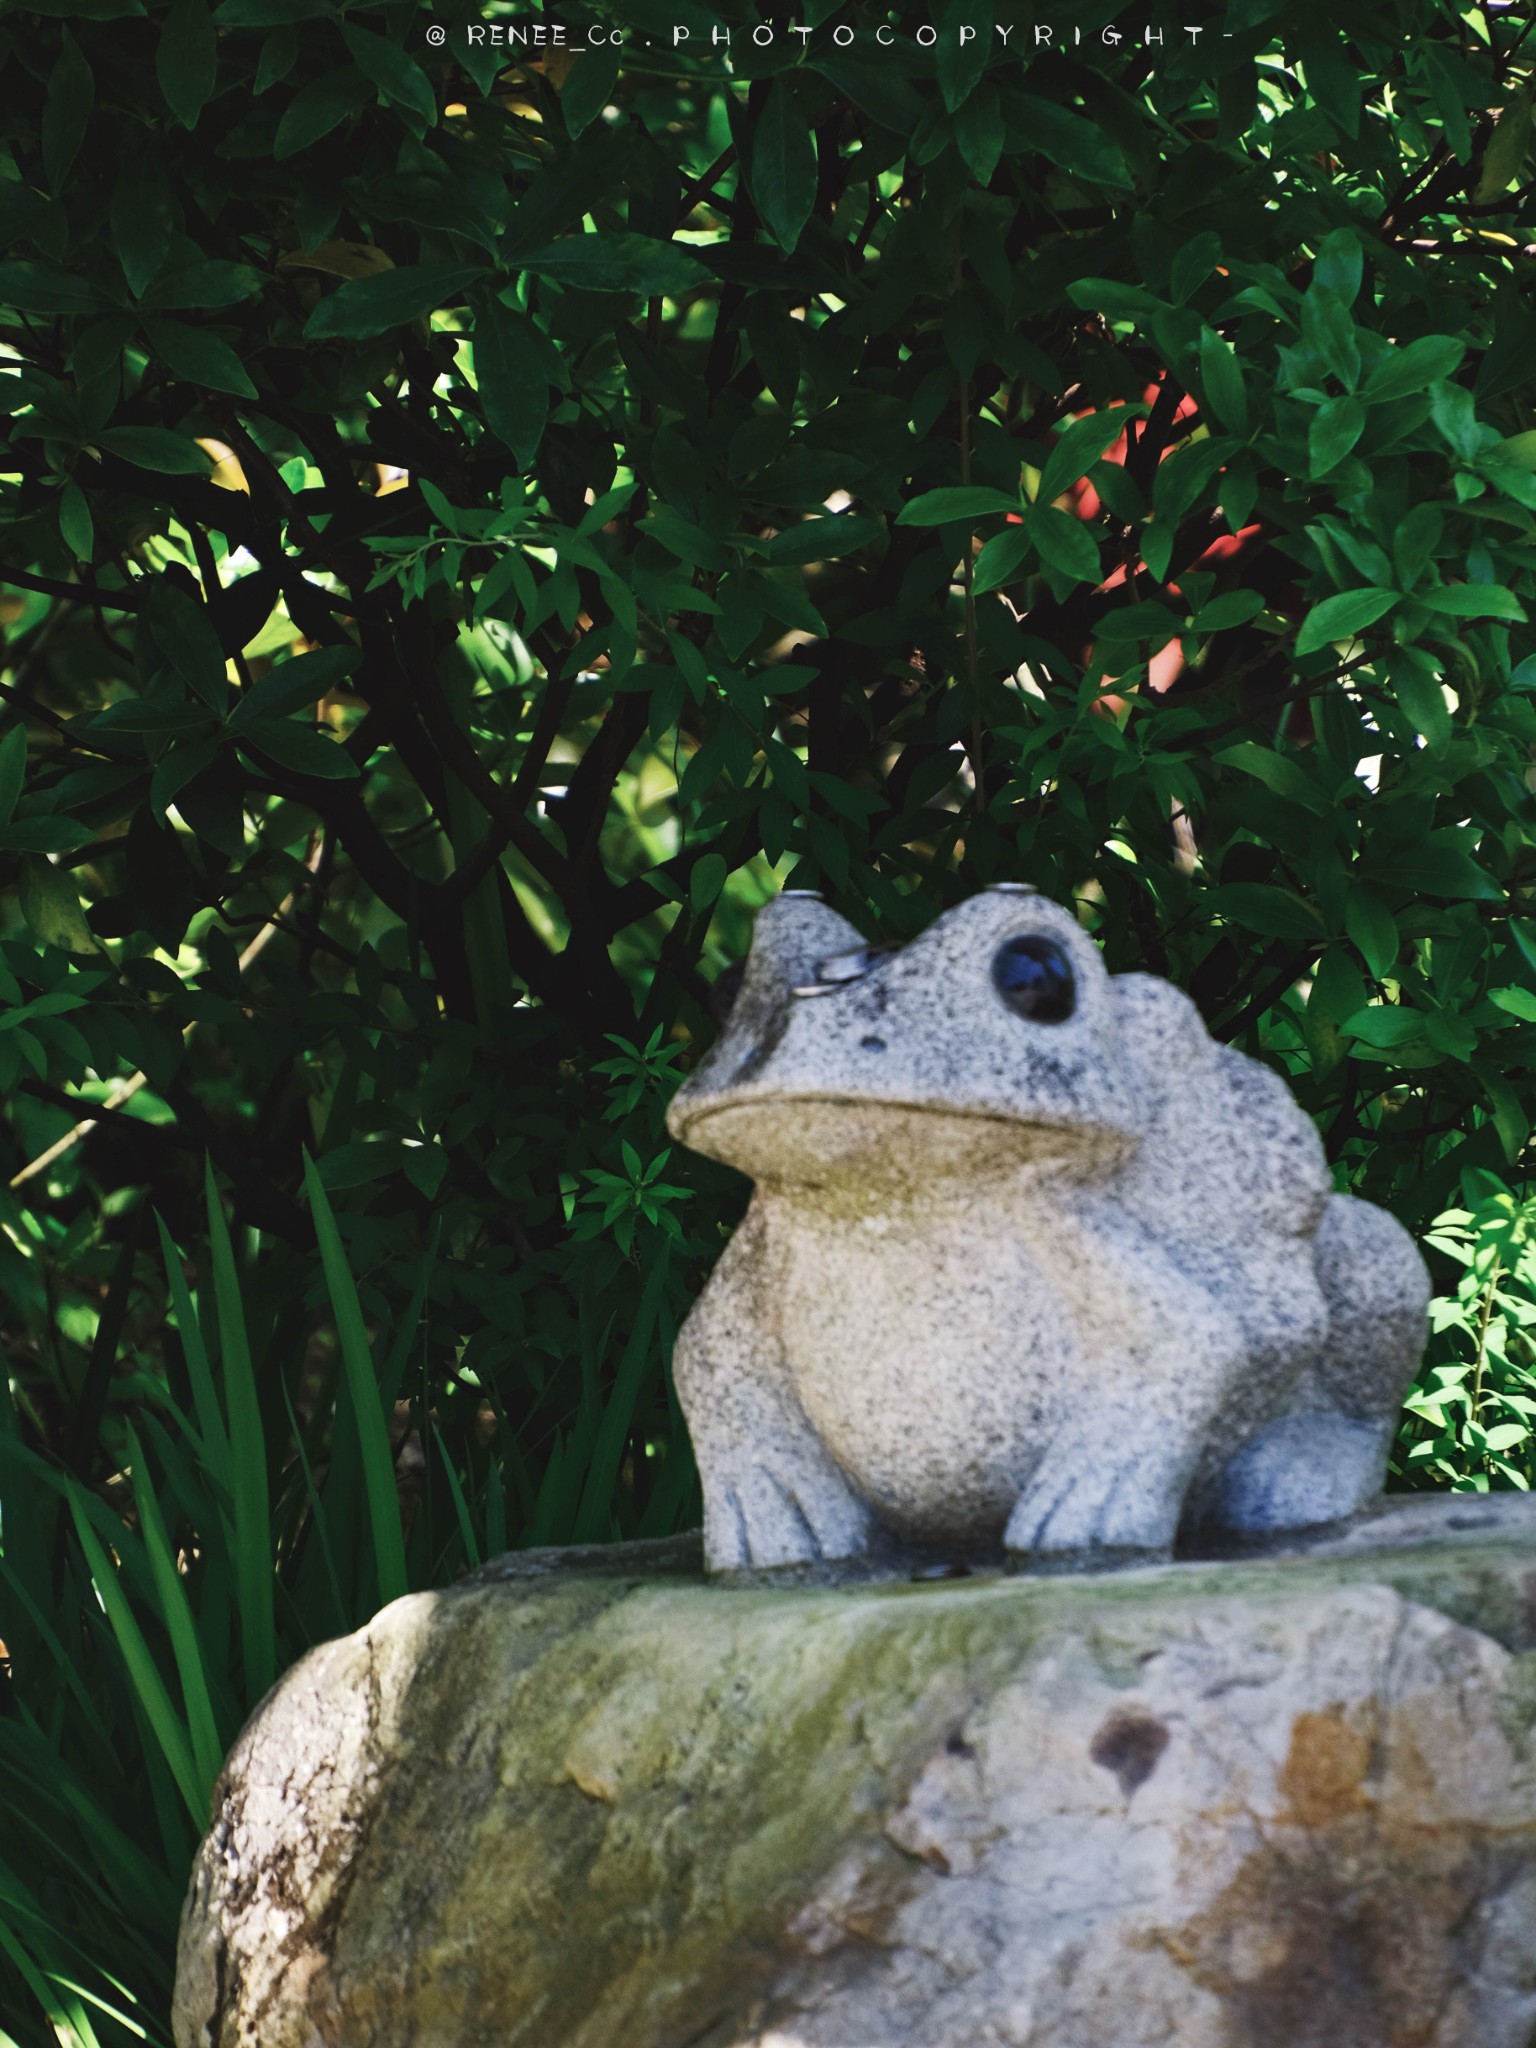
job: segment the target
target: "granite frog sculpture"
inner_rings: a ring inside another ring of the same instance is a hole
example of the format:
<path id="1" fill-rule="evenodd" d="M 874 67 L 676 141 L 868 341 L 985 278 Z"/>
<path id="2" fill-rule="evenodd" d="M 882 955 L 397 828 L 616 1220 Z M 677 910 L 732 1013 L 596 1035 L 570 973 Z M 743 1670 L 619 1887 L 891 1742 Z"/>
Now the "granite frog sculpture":
<path id="1" fill-rule="evenodd" d="M 1161 978 L 1111 974 L 1073 915 L 1029 889 L 1001 886 L 960 903 L 902 949 L 874 948 L 811 892 L 788 892 L 764 906 L 721 1038 L 674 1098 L 668 1122 L 676 1138 L 751 1175 L 754 1198 L 678 1336 L 675 1378 L 703 1476 L 706 1558 L 712 1571 L 856 1557 L 876 1547 L 960 1556 L 1001 1550 L 1038 1565 L 1166 1555 L 1180 1530 L 1264 1532 L 1340 1520 L 1378 1492 L 1399 1402 L 1424 1345 L 1429 1280 L 1412 1239 L 1384 1210 L 1334 1193 L 1318 1134 L 1274 1071 L 1209 1037 L 1191 1000 Z"/>

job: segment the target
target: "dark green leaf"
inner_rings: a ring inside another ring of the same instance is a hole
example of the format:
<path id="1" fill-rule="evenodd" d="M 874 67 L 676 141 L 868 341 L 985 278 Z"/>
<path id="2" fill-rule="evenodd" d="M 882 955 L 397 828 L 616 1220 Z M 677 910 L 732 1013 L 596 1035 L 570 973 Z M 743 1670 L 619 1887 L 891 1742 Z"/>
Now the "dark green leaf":
<path id="1" fill-rule="evenodd" d="M 1377 896 L 1358 885 L 1351 888 L 1345 907 L 1345 928 L 1351 942 L 1364 960 L 1372 975 L 1379 980 L 1392 973 L 1396 965 L 1401 941 L 1396 921 Z"/>
<path id="2" fill-rule="evenodd" d="M 316 20 L 333 14 L 335 10 L 328 0 L 220 0 L 213 17 L 217 27 L 224 28 L 267 27 Z"/>
<path id="3" fill-rule="evenodd" d="M 589 47 L 577 57 L 560 90 L 560 104 L 568 135 L 574 140 L 582 134 L 610 100 L 619 75 L 621 56 L 617 47 Z"/>
<path id="4" fill-rule="evenodd" d="M 151 319 L 144 322 L 146 336 L 155 352 L 176 375 L 207 389 L 254 398 L 257 390 L 230 344 L 203 329 L 167 319 Z"/>
<path id="5" fill-rule="evenodd" d="M 1438 674 L 1428 665 L 1423 666 L 1412 658 L 1412 650 L 1404 650 L 1387 664 L 1394 692 L 1416 731 L 1422 734 L 1431 747 L 1443 746 L 1451 735 L 1452 721 Z"/>
<path id="6" fill-rule="evenodd" d="M 1107 613 L 1098 621 L 1097 632 L 1101 639 L 1118 643 L 1149 643 L 1148 652 L 1155 652 L 1179 633 L 1180 621 L 1164 606 L 1150 601 L 1117 607 Z"/>
<path id="7" fill-rule="evenodd" d="M 1322 921 L 1313 906 L 1289 890 L 1266 884 L 1233 883 L 1218 887 L 1210 893 L 1209 902 L 1219 915 L 1251 931 L 1305 945 L 1322 943 L 1324 935 Z"/>
<path id="8" fill-rule="evenodd" d="M 1297 654 L 1307 654 L 1334 642 L 1352 637 L 1380 619 L 1399 602 L 1398 594 L 1390 589 L 1368 586 L 1325 599 L 1313 607 L 1302 624 L 1296 643 Z"/>
<path id="9" fill-rule="evenodd" d="M 357 778 L 360 769 L 343 746 L 298 723 L 271 717 L 253 717 L 243 720 L 237 729 L 241 742 L 282 769 L 301 776 L 332 780 Z"/>
<path id="10" fill-rule="evenodd" d="M 1022 524 L 1008 526 L 986 543 L 976 558 L 973 570 L 972 594 L 979 596 L 1017 580 L 1032 551 L 1033 545 L 1029 533 Z M 1066 515 L 1053 514 L 1058 519 Z"/>
<path id="11" fill-rule="evenodd" d="M 749 171 L 752 197 L 763 220 L 782 248 L 794 251 L 815 202 L 817 167 L 814 140 L 786 75 L 774 80 L 752 134 Z"/>
<path id="12" fill-rule="evenodd" d="M 1310 424 L 1308 434 L 1308 468 L 1311 478 L 1326 477 L 1354 448 L 1365 428 L 1366 416 L 1364 407 L 1353 397 L 1340 397 L 1329 400 L 1317 409 Z"/>
<path id="13" fill-rule="evenodd" d="M 280 162 L 310 147 L 356 113 L 372 96 L 371 82 L 354 65 L 348 64 L 323 75 L 302 88 L 288 105 L 277 128 L 273 144 L 273 156 Z"/>
<path id="14" fill-rule="evenodd" d="M 1257 590 L 1235 590 L 1215 597 L 1195 611 L 1192 620 L 1193 629 L 1199 632 L 1216 632 L 1226 630 L 1251 621 L 1264 607 L 1264 599 Z"/>
<path id="15" fill-rule="evenodd" d="M 1359 1011 L 1341 1026 L 1342 1034 L 1375 1047 L 1389 1049 L 1398 1048 L 1423 1035 L 1428 1019 L 1424 1013 L 1392 1004 L 1376 1004 Z"/>
<path id="16" fill-rule="evenodd" d="M 61 494 L 58 515 L 60 537 L 76 559 L 88 563 L 94 551 L 94 524 L 86 496 L 76 483 L 67 484 Z"/>
<path id="17" fill-rule="evenodd" d="M 437 112 L 434 94 L 416 58 L 398 42 L 348 23 L 343 23 L 342 35 L 355 63 L 384 100 L 409 110 L 429 126 L 435 123 Z"/>
<path id="18" fill-rule="evenodd" d="M 92 283 L 50 265 L 24 260 L 0 262 L 0 303 L 26 313 L 48 314 L 90 312 L 100 306 L 100 296 Z"/>
<path id="19" fill-rule="evenodd" d="M 205 0 L 173 0 L 161 31 L 156 57 L 156 71 L 162 94 L 176 119 L 187 129 L 194 129 L 203 108 L 213 92 L 217 72 L 218 50 L 216 33 Z"/>
<path id="20" fill-rule="evenodd" d="M 95 83 L 91 66 L 67 28 L 62 33 L 60 55 L 50 76 L 43 104 L 42 145 L 44 168 L 51 189 L 61 193 L 90 123 L 94 103 Z"/>
<path id="21" fill-rule="evenodd" d="M 1029 93 L 1013 93 L 1008 102 L 1010 118 L 1024 140 L 1025 148 L 1040 152 L 1052 162 L 1090 182 L 1113 189 L 1128 190 L 1132 182 L 1122 154 L 1103 127 L 1047 99 Z"/>
<path id="22" fill-rule="evenodd" d="M 224 654 L 207 609 L 162 576 L 150 582 L 141 616 L 141 624 L 161 663 L 181 680 L 188 692 L 220 714 L 229 700 Z"/>
<path id="23" fill-rule="evenodd" d="M 1075 421 L 1059 434 L 1043 469 L 1036 500 L 1042 506 L 1047 505 L 1078 481 L 1126 431 L 1130 423 L 1145 412 L 1145 405 L 1107 407 Z"/>
<path id="24" fill-rule="evenodd" d="M 142 295 L 139 306 L 142 313 L 218 309 L 249 299 L 262 288 L 262 274 L 248 264 L 219 260 L 175 264 L 157 274 Z"/>
<path id="25" fill-rule="evenodd" d="M 1458 618 L 1495 618 L 1523 620 L 1528 616 L 1513 592 L 1500 586 L 1479 584 L 1455 584 L 1415 592 L 1413 601 L 1436 612 Z"/>
<path id="26" fill-rule="evenodd" d="M 684 246 L 630 233 L 601 231 L 571 236 L 513 257 L 513 266 L 551 279 L 571 289 L 633 293 L 645 296 L 676 295 L 707 281 L 708 274 L 696 255 Z"/>
<path id="27" fill-rule="evenodd" d="M 1361 867 L 1365 877 L 1384 886 L 1455 900 L 1501 900 L 1505 893 L 1486 870 L 1466 854 L 1452 847 L 1431 845 L 1376 854 Z"/>
<path id="28" fill-rule="evenodd" d="M 89 843 L 95 836 L 88 827 L 76 821 L 56 816 L 40 816 L 0 825 L 0 849 L 15 853 L 56 854 L 71 852 Z"/>
<path id="29" fill-rule="evenodd" d="M 96 439 L 102 449 L 142 468 L 166 474 L 206 475 L 211 465 L 209 457 L 196 442 L 164 428 L 150 427 L 116 427 L 101 433 Z"/>
<path id="30" fill-rule="evenodd" d="M 1241 741 L 1219 750 L 1214 757 L 1225 766 L 1233 767 L 1253 776 L 1276 794 L 1317 809 L 1324 808 L 1326 792 L 1299 759 L 1253 741 Z"/>
<path id="31" fill-rule="evenodd" d="M 936 74 L 944 106 L 952 114 L 970 99 L 981 80 L 993 42 L 993 10 L 988 0 L 957 0 L 946 11 L 941 24 L 936 52 Z M 1001 121 L 999 115 L 999 144 L 1001 139 Z"/>
<path id="32" fill-rule="evenodd" d="M 897 516 L 897 525 L 937 526 L 953 520 L 976 519 L 1020 510 L 1019 500 L 989 486 L 951 486 L 927 491 L 908 501 Z"/>
<path id="33" fill-rule="evenodd" d="M 1451 335 L 1428 335 L 1395 349 L 1374 368 L 1361 387 L 1360 395 L 1367 404 L 1380 403 L 1423 391 L 1438 381 L 1452 377 L 1466 354 L 1466 343 Z"/>
<path id="34" fill-rule="evenodd" d="M 986 187 L 994 174 L 1004 146 L 1006 127 L 996 88 L 985 86 L 981 90 L 970 93 L 954 115 L 953 122 L 956 145 L 977 184 Z"/>
<path id="35" fill-rule="evenodd" d="M 1031 510 L 1027 523 L 1029 534 L 1043 562 L 1080 582 L 1097 586 L 1103 574 L 1094 531 L 1073 515 L 1047 505 L 1038 505 Z"/>
<path id="36" fill-rule="evenodd" d="M 356 649 L 328 646 L 279 663 L 242 696 L 230 720 L 231 729 L 236 731 L 253 719 L 265 720 L 282 717 L 302 707 L 314 708 L 328 692 L 342 684 L 357 668 L 362 657 Z"/>
<path id="37" fill-rule="evenodd" d="M 711 852 L 702 856 L 694 866 L 689 879 L 690 906 L 695 914 L 701 914 L 710 908 L 719 896 L 727 878 L 728 870 L 726 861 L 721 855 Z"/>
<path id="38" fill-rule="evenodd" d="M 489 429 L 512 454 L 520 471 L 532 467 L 547 420 L 549 391 L 544 340 L 527 316 L 491 297 L 478 306 L 474 326 L 474 366 L 481 403 Z"/>
<path id="39" fill-rule="evenodd" d="M 1202 330 L 1199 348 L 1200 375 L 1209 405 L 1218 424 L 1230 432 L 1240 436 L 1246 433 L 1248 421 L 1247 399 L 1241 368 L 1230 345 L 1208 327 Z"/>
<path id="40" fill-rule="evenodd" d="M 1317 351 L 1328 371 L 1342 382 L 1346 390 L 1353 393 L 1360 374 L 1360 350 L 1353 320 L 1347 307 L 1336 294 L 1315 281 L 1302 299 L 1301 326 L 1304 340 Z"/>
<path id="41" fill-rule="evenodd" d="M 130 151 L 114 186 L 111 208 L 112 241 L 132 293 L 140 295 L 164 262 L 171 248 L 174 220 L 169 184 L 161 165 L 149 151 L 142 149 Z"/>
<path id="42" fill-rule="evenodd" d="M 23 789 L 28 761 L 28 739 L 25 725 L 17 722 L 0 740 L 0 823 L 10 820 Z"/>
<path id="43" fill-rule="evenodd" d="M 315 307 L 304 328 L 309 339 L 367 339 L 421 319 L 441 306 L 462 299 L 468 287 L 485 276 L 484 268 L 460 264 L 428 263 L 389 270 L 375 275 L 349 279 Z"/>

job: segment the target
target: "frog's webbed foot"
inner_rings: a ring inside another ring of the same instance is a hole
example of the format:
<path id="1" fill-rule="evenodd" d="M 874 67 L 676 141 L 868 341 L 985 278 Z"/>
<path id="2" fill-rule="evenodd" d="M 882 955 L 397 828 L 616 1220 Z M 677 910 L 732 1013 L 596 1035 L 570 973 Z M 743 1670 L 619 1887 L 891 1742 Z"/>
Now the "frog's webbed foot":
<path id="1" fill-rule="evenodd" d="M 1003 1540 L 1007 1551 L 1021 1561 L 1046 1563 L 1080 1559 L 1085 1562 L 1161 1558 L 1170 1555 L 1183 1497 L 1196 1455 L 1194 1446 L 1156 1456 L 1145 1451 L 1128 1457 L 1107 1455 L 1101 1441 L 1094 1446 L 1054 1447 L 1051 1457 L 1023 1491 L 1009 1519 Z"/>
<path id="2" fill-rule="evenodd" d="M 814 1562 L 858 1556 L 868 1549 L 871 1517 L 818 1443 L 814 1454 L 791 1465 L 752 1454 L 716 1465 L 706 1483 L 705 1542 L 709 1568 L 713 1571 Z"/>

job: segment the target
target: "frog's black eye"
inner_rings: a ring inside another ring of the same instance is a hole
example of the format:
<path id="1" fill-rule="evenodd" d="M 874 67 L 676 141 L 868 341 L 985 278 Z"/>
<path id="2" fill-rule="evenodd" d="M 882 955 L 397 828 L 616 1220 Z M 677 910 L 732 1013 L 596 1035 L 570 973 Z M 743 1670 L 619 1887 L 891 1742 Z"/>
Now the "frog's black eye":
<path id="1" fill-rule="evenodd" d="M 993 962 L 992 979 L 1006 1005 L 1018 1015 L 1040 1023 L 1056 1023 L 1070 1019 L 1075 1007 L 1075 976 L 1065 949 L 1054 940 L 1030 934 L 1006 941 L 998 950 Z"/>
<path id="2" fill-rule="evenodd" d="M 714 1019 L 722 1028 L 727 1023 L 744 979 L 745 961 L 738 961 L 727 966 L 716 978 L 709 991 L 709 1008 Z"/>

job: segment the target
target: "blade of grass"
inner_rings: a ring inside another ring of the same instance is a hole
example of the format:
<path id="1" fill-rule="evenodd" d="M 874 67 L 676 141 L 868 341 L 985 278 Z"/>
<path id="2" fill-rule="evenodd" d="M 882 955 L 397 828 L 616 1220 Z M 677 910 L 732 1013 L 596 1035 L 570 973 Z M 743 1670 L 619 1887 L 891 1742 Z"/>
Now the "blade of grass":
<path id="1" fill-rule="evenodd" d="M 570 1503 L 572 1512 L 562 1518 L 560 1512 L 567 1489 L 567 1473 L 575 1464 L 568 1440 L 557 1431 L 551 1444 L 548 1460 L 532 1510 L 520 1539 L 519 1548 L 539 1548 L 556 1540 L 556 1528 L 567 1527 L 574 1518 L 574 1503 Z"/>
<path id="2" fill-rule="evenodd" d="M 408 1592 L 404 1541 L 392 1451 L 380 1393 L 357 1292 L 331 1206 L 312 1159 L 306 1153 L 304 1178 L 335 1322 L 361 1458 L 381 1605 Z"/>
<path id="3" fill-rule="evenodd" d="M 83 1891 L 134 1920 L 142 1926 L 173 1932 L 182 1902 L 180 1883 L 175 1883 L 107 1815 L 99 1802 L 106 1787 L 99 1776 L 81 1782 L 61 1764 L 55 1749 L 34 1725 L 20 1728 L 0 1723 L 0 1771 L 13 1778 L 8 1816 L 19 1825 L 25 1820 L 50 1843 Z M 76 1824 L 87 1839 L 86 1861 L 63 1845 L 60 1819 Z M 23 1812 L 22 1801 L 30 1797 L 43 1810 L 30 1819 Z"/>
<path id="4" fill-rule="evenodd" d="M 205 1459 L 227 1494 L 233 1495 L 233 1482 L 230 1446 L 198 1315 L 185 1279 L 180 1255 L 163 1221 L 156 1216 L 174 1318 L 188 1372 Z"/>
<path id="5" fill-rule="evenodd" d="M 20 1925 L 30 1923 L 53 1951 L 62 1949 L 90 1968 L 93 1960 L 78 1941 L 59 1929 L 10 1867 L 0 1860 L 0 1906 L 8 1908 L 13 1917 L 11 1936 L 20 1941 Z M 46 1960 L 35 1948 L 32 1953 L 34 1964 L 45 1982 L 111 2016 L 139 2039 L 148 2039 L 147 2029 L 135 2019 L 69 1973 L 54 1952 Z M 121 1997 L 129 1999 L 134 1995 L 105 1969 L 95 1964 L 102 1981 Z"/>
<path id="6" fill-rule="evenodd" d="M 141 1231 L 141 1218 L 136 1214 L 129 1219 L 93 1339 L 85 1373 L 61 1454 L 66 1468 L 87 1478 L 107 1403 L 114 1367 L 119 1355 Z"/>
<path id="7" fill-rule="evenodd" d="M 486 1556 L 491 1557 L 499 1556 L 508 1549 L 507 1536 L 505 1478 L 503 1462 L 492 1456 L 488 1461 L 484 1495 L 484 1516 L 486 1532 Z"/>
<path id="8" fill-rule="evenodd" d="M 198 1553 L 184 1579 L 187 1596 L 195 1604 L 195 1624 L 204 1670 L 212 1692 L 216 1723 L 222 1731 L 231 1732 L 244 1720 L 247 1703 L 240 1695 L 230 1648 L 234 1611 L 232 1594 L 233 1572 L 227 1536 L 232 1526 L 232 1505 L 218 1481 L 204 1465 L 195 1431 L 174 1409 L 178 1427 L 187 1432 L 180 1442 L 173 1439 L 157 1415 L 146 1407 L 140 1419 L 145 1441 L 165 1476 L 170 1495 L 188 1527 L 197 1532 Z"/>
<path id="9" fill-rule="evenodd" d="M 111 1740 L 76 1666 L 75 1660 L 67 1655 L 58 1637 L 5 1557 L 0 1557 L 0 1581 L 6 1582 L 36 1632 L 39 1646 L 47 1652 L 62 1682 L 67 1686 L 81 1710 L 83 1726 L 99 1743 L 106 1757 L 113 1757 Z M 7 1613 L 7 1630 L 14 1628 L 13 1613 Z M 21 1669 L 24 1689 L 28 1674 L 24 1665 Z M 0 1721 L 0 1734 L 5 1725 Z"/>
<path id="10" fill-rule="evenodd" d="M 264 1427 L 251 1360 L 237 1270 L 211 1163 L 205 1163 L 205 1180 L 212 1274 L 229 1424 L 235 1526 L 233 1547 L 247 1696 L 254 1702 L 270 1689 L 276 1674 L 273 1572 L 268 1476 Z"/>
<path id="11" fill-rule="evenodd" d="M 98 2039 L 83 2008 L 74 2000 L 74 2011 L 67 2011 L 64 2002 L 54 1996 L 46 1976 L 0 1917 L 0 1943 L 40 2007 L 61 2048 L 99 2048 Z"/>
<path id="12" fill-rule="evenodd" d="M 149 2037 L 147 2028 L 121 2009 L 77 1981 L 60 1973 L 52 1973 L 52 1981 L 60 1987 L 105 2014 L 137 2039 L 146 2041 Z"/>
<path id="13" fill-rule="evenodd" d="M 670 1254 L 665 1248 L 653 1261 L 642 1290 L 633 1324 L 616 1372 L 608 1402 L 602 1414 L 573 1531 L 575 1543 L 601 1541 L 606 1537 L 625 1442 L 647 1364 L 650 1339 L 659 1314 L 670 1267 Z"/>
<path id="14" fill-rule="evenodd" d="M 461 1485 L 440 1430 L 432 1424 L 432 1434 L 436 1442 L 447 1477 L 461 1539 L 470 1569 L 478 1567 L 482 1560 L 469 1511 Z"/>
<path id="15" fill-rule="evenodd" d="M 380 1395 L 387 1415 L 399 1396 L 411 1345 L 418 1335 L 438 1254 L 442 1219 L 435 1216 L 416 1288 L 395 1336 L 379 1383 Z"/>
<path id="16" fill-rule="evenodd" d="M 134 1693 L 199 1832 L 207 1823 L 207 1801 L 201 1787 L 186 1728 L 176 1713 L 167 1689 L 120 1584 L 119 1577 L 71 1489 L 70 1505 L 78 1538 L 98 1596 L 121 1653 Z"/>
<path id="17" fill-rule="evenodd" d="M 51 1601 L 46 1532 L 53 1517 L 44 1513 L 44 1503 L 5 1458 L 0 1456 L 0 1559 L 25 1598 L 28 1612 L 39 1624 Z M 7 1373 L 0 1369 L 0 1450 L 23 1448 Z M 24 1625 L 6 1631 L 13 1659 L 17 1652 L 33 1648 L 24 1640 Z"/>
<path id="18" fill-rule="evenodd" d="M 304 1442 L 304 1435 L 285 1381 L 283 1392 L 305 1485 L 312 1523 L 329 1584 L 335 1619 L 334 1633 L 344 1633 L 348 1626 L 348 1616 L 329 1536 L 326 1513 L 315 1481 L 312 1467 Z"/>
<path id="19" fill-rule="evenodd" d="M 225 1746 L 218 1731 L 203 1662 L 202 1647 L 181 1577 L 178 1571 L 140 1440 L 129 1424 L 126 1431 L 132 1465 L 135 1505 L 159 1596 L 161 1616 L 169 1635 L 181 1686 L 184 1716 L 194 1768 L 202 1789 L 201 1812 L 206 1816 L 214 1784 L 222 1767 Z"/>

